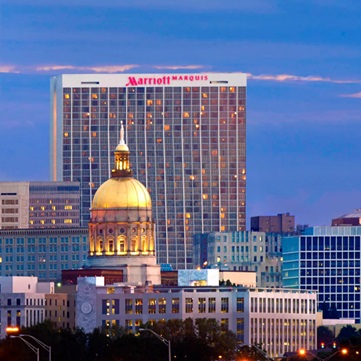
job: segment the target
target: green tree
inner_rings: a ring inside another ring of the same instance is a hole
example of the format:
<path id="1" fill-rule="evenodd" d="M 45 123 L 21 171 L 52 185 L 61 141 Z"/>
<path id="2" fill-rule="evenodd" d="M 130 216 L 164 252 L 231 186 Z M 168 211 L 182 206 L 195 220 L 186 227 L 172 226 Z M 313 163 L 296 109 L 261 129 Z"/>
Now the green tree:
<path id="1" fill-rule="evenodd" d="M 332 343 L 334 342 L 335 338 L 333 333 L 328 327 L 324 326 L 319 326 L 317 329 L 317 336 L 318 344 L 318 348 L 321 348 L 321 343 L 322 343 L 327 347 L 332 347 Z"/>

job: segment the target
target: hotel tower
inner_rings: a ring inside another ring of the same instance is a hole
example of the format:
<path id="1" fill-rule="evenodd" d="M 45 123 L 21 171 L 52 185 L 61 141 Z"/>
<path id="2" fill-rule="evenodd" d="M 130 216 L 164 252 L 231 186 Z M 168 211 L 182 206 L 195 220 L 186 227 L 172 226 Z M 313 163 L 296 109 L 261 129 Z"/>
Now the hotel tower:
<path id="1" fill-rule="evenodd" d="M 156 223 L 156 251 L 158 264 L 168 263 L 177 269 L 192 268 L 192 234 L 216 231 L 236 231 L 245 229 L 246 191 L 246 75 L 242 73 L 203 73 L 199 74 L 73 74 L 56 76 L 51 79 L 51 120 L 50 163 L 51 179 L 59 181 L 79 181 L 81 189 L 81 218 L 83 227 L 89 222 L 91 202 L 99 186 L 109 178 L 113 166 L 111 150 L 117 146 L 122 121 L 125 128 L 125 139 L 132 152 L 130 159 L 135 178 L 145 185 L 152 199 L 153 217 Z"/>

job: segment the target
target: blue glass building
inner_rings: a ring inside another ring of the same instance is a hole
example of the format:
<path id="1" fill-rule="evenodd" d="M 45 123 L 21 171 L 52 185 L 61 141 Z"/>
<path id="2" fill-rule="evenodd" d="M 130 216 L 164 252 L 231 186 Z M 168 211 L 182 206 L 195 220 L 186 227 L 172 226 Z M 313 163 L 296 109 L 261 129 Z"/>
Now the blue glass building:
<path id="1" fill-rule="evenodd" d="M 361 323 L 360 316 L 360 298 L 361 290 L 360 286 L 361 264 L 361 227 L 355 226 L 339 227 L 314 227 L 306 229 L 303 235 L 284 238 L 282 243 L 283 255 L 283 265 L 282 272 L 284 288 L 292 288 L 314 290 L 318 291 L 318 307 L 324 311 L 324 318 L 332 318 L 355 319 L 355 323 Z"/>

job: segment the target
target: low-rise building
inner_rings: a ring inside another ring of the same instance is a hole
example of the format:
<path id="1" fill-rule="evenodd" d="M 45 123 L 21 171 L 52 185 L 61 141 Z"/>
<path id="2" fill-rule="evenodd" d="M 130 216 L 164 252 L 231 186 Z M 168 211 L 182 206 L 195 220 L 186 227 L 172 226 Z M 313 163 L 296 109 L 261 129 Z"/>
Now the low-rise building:
<path id="1" fill-rule="evenodd" d="M 4 338 L 6 335 L 5 329 L 9 326 L 30 326 L 45 321 L 46 294 L 54 293 L 54 282 L 38 282 L 38 277 L 6 277 L 0 276 L 0 318 L 1 322 L 0 327 L 0 338 Z"/>
<path id="2" fill-rule="evenodd" d="M 136 333 L 142 324 L 155 322 L 160 320 L 196 318 L 211 318 L 217 320 L 223 329 L 235 332 L 240 345 L 261 344 L 271 357 L 278 357 L 289 351 L 295 351 L 302 347 L 312 349 L 316 347 L 316 293 L 312 292 L 280 289 L 262 289 L 242 287 L 218 287 L 214 286 L 190 287 L 135 286 L 124 284 L 104 285 L 104 277 L 83 277 L 78 279 L 78 287 L 76 303 L 76 326 L 83 328 L 87 333 L 98 327 L 110 328 L 114 326 L 122 326 L 129 332 Z"/>

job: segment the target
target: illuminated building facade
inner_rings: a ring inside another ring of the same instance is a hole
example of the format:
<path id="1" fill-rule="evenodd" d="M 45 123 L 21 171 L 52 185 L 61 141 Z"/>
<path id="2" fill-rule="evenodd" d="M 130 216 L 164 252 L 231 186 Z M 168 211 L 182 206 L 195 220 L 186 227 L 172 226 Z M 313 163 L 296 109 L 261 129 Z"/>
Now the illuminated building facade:
<path id="1" fill-rule="evenodd" d="M 51 228 L 80 227 L 80 186 L 78 182 L 57 182 L 33 181 L 31 182 L 0 182 L 0 229 Z"/>
<path id="2" fill-rule="evenodd" d="M 318 290 L 318 308 L 323 310 L 324 318 L 336 318 L 354 320 L 357 324 L 361 323 L 361 308 L 360 304 L 361 298 L 360 292 L 361 288 L 361 226 L 340 226 L 330 227 L 325 226 L 321 227 L 311 227 L 305 230 L 303 235 L 284 238 L 282 243 L 283 257 L 282 270 L 284 287 L 306 290 Z"/>
<path id="3" fill-rule="evenodd" d="M 127 143 L 132 152 L 131 160 L 135 178 L 145 185 L 153 199 L 153 217 L 156 223 L 156 251 L 158 263 L 167 263 L 177 269 L 192 268 L 192 234 L 216 231 L 236 231 L 245 229 L 246 159 L 246 75 L 239 73 L 210 73 L 206 74 L 106 74 L 61 75 L 51 79 L 51 104 L 52 112 L 50 152 L 51 166 L 51 176 L 52 180 L 77 181 L 81 182 L 81 217 L 83 227 L 89 221 L 92 198 L 100 185 L 108 179 L 112 169 L 111 150 L 117 146 L 120 122 L 124 120 Z"/>

